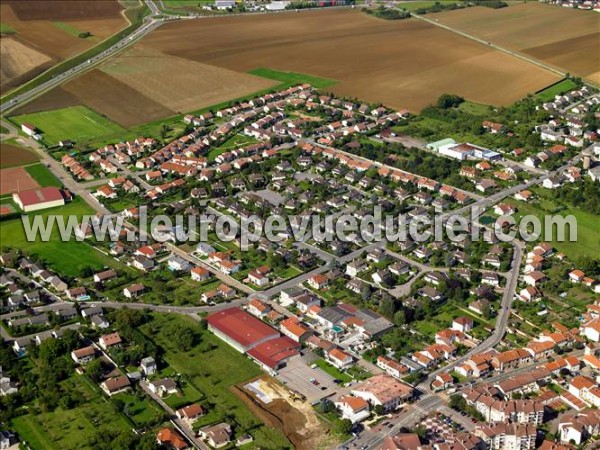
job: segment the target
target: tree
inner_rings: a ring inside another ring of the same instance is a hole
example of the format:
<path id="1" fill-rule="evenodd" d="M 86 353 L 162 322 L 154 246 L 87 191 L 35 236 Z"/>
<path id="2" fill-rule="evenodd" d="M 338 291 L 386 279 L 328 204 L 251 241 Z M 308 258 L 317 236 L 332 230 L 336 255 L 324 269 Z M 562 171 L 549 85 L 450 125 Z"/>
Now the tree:
<path id="1" fill-rule="evenodd" d="M 337 419 L 334 423 L 334 430 L 336 434 L 344 436 L 350 434 L 353 425 L 351 421 L 348 419 Z"/>
<path id="2" fill-rule="evenodd" d="M 467 405 L 465 398 L 460 395 L 454 395 L 450 397 L 449 404 L 450 408 L 460 411 L 464 411 L 466 409 Z"/>
<path id="3" fill-rule="evenodd" d="M 383 405 L 379 404 L 375 406 L 374 409 L 375 414 L 379 415 L 380 416 L 384 414 L 385 413 L 385 409 L 384 409 Z"/>
<path id="4" fill-rule="evenodd" d="M 457 95 L 451 94 L 442 94 L 439 98 L 437 102 L 437 106 L 442 109 L 447 109 L 459 106 L 460 104 L 464 102 L 464 98 Z"/>
<path id="5" fill-rule="evenodd" d="M 98 382 L 101 378 L 104 371 L 101 359 L 95 359 L 86 365 L 86 371 L 87 374 L 93 381 Z"/>
<path id="6" fill-rule="evenodd" d="M 394 315 L 393 321 L 395 325 L 399 325 L 397 326 L 404 325 L 406 322 L 406 317 L 404 311 L 405 310 L 400 309 L 402 310 L 397 311 Z"/>

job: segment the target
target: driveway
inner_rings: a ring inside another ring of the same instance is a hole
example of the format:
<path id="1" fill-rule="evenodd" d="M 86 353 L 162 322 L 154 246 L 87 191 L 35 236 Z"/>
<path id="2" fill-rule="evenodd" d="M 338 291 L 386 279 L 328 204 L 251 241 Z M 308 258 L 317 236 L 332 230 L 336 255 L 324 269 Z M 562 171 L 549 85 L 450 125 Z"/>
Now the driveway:
<path id="1" fill-rule="evenodd" d="M 350 388 L 344 388 L 338 385 L 333 382 L 334 378 L 319 368 L 311 369 L 308 356 L 297 356 L 289 359 L 285 367 L 278 371 L 277 379 L 287 386 L 287 387 L 304 395 L 310 404 L 317 404 L 321 399 L 332 396 L 332 401 L 341 394 L 349 392 Z M 308 380 L 314 379 L 320 384 L 316 385 Z"/>

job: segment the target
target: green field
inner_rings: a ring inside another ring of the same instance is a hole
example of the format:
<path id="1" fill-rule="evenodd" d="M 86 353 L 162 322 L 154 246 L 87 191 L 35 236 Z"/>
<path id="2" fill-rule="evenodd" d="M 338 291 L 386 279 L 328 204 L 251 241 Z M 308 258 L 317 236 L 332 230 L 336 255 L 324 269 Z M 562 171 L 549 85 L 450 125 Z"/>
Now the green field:
<path id="1" fill-rule="evenodd" d="M 41 164 L 35 164 L 25 167 L 25 170 L 37 181 L 40 186 L 45 187 L 50 186 L 61 187 L 62 183 L 53 175 L 47 167 L 40 163 Z"/>
<path id="2" fill-rule="evenodd" d="M 126 407 L 125 411 L 128 416 L 137 426 L 142 427 L 155 423 L 163 415 L 163 411 L 158 404 L 148 397 L 145 396 L 141 399 L 134 394 L 128 392 L 115 395 L 113 398 L 122 400 Z"/>
<path id="3" fill-rule="evenodd" d="M 62 140 L 72 140 L 76 142 L 86 139 L 97 138 L 106 135 L 125 132 L 124 128 L 84 106 L 74 106 L 65 108 L 15 116 L 11 117 L 11 120 L 20 126 L 22 123 L 27 122 L 33 124 L 41 131 L 44 142 L 51 146 L 56 145 Z"/>
<path id="4" fill-rule="evenodd" d="M 411 2 L 406 2 L 398 4 L 398 8 L 404 9 L 408 11 L 413 11 L 420 8 L 426 8 L 431 6 L 436 2 L 434 1 L 409 1 Z"/>
<path id="5" fill-rule="evenodd" d="M 216 157 L 225 152 L 233 150 L 237 148 L 253 144 L 258 142 L 255 138 L 239 134 L 236 134 L 224 142 L 220 145 L 211 149 L 207 156 L 208 160 L 212 162 Z"/>
<path id="6" fill-rule="evenodd" d="M 585 256 L 593 258 L 597 258 L 600 253 L 600 228 L 598 225 L 599 220 L 598 216 L 588 213 L 579 209 L 569 208 L 560 212 L 561 216 L 573 215 L 577 221 L 577 242 L 559 242 L 555 241 L 555 233 L 551 236 L 542 235 L 541 239 L 551 242 L 558 250 L 563 253 L 572 260 L 577 261 L 580 257 Z M 549 213 L 540 206 L 533 204 L 527 204 L 514 200 L 509 200 L 507 203 L 514 205 L 518 208 L 518 212 L 514 215 L 518 219 L 528 214 L 534 215 L 540 219 L 543 227 L 544 221 L 544 216 Z"/>
<path id="7" fill-rule="evenodd" d="M 5 246 L 20 249 L 30 254 L 36 254 L 48 264 L 48 268 L 55 270 L 61 274 L 73 277 L 80 275 L 86 267 L 96 271 L 106 266 L 121 267 L 121 265 L 112 258 L 100 252 L 87 243 L 73 240 L 66 242 L 61 241 L 58 229 L 54 229 L 48 242 L 42 242 L 39 236 L 35 242 L 28 242 L 26 237 L 21 218 L 0 222 L 0 242 Z M 73 202 L 61 207 L 53 208 L 37 213 L 29 213 L 29 218 L 38 215 L 46 218 L 51 214 L 66 216 L 73 215 L 79 216 L 93 214 L 93 210 L 79 198 L 75 198 Z"/>
<path id="8" fill-rule="evenodd" d="M 8 35 L 9 34 L 14 34 L 17 32 L 9 25 L 4 23 L 0 23 L 0 34 Z"/>
<path id="9" fill-rule="evenodd" d="M 201 393 L 199 398 L 194 399 L 190 394 L 195 391 L 185 392 L 188 400 L 198 401 L 210 411 L 195 424 L 194 428 L 226 419 L 229 423 L 235 423 L 235 434 L 248 431 L 254 437 L 253 448 L 290 448 L 291 445 L 282 433 L 275 429 L 267 427 L 229 390 L 234 385 L 250 379 L 263 373 L 257 365 L 206 330 L 201 330 L 196 321 L 188 317 L 178 315 L 154 314 L 151 322 L 142 326 L 139 330 L 164 350 L 164 357 L 170 368 L 181 374 L 188 383 Z M 197 330 L 197 344 L 192 350 L 185 352 L 180 349 L 169 334 L 174 322 L 180 322 Z"/>
<path id="10" fill-rule="evenodd" d="M 62 383 L 69 386 L 69 390 L 85 400 L 82 404 L 71 409 L 66 410 L 59 408 L 52 412 L 44 412 L 39 414 L 29 413 L 12 419 L 12 426 L 33 450 L 60 450 L 79 449 L 85 447 L 91 447 L 92 441 L 104 430 L 119 434 L 131 433 L 131 425 L 124 416 L 118 413 L 112 405 L 103 399 L 99 391 L 81 376 L 75 374 Z"/>
<path id="11" fill-rule="evenodd" d="M 77 37 L 83 32 L 85 32 L 85 30 L 80 30 L 66 23 L 58 21 L 54 21 L 56 22 L 52 22 L 54 26 L 65 32 L 70 35 Z"/>
<path id="12" fill-rule="evenodd" d="M 248 72 L 248 73 L 265 78 L 276 80 L 288 86 L 292 86 L 305 83 L 310 83 L 313 87 L 318 89 L 332 86 L 338 82 L 337 80 L 323 78 L 300 73 L 279 71 L 266 68 L 258 68 Z M 278 85 L 277 89 L 286 88 Z"/>
<path id="13" fill-rule="evenodd" d="M 536 96 L 541 100 L 545 102 L 553 101 L 556 95 L 559 95 L 574 89 L 578 86 L 570 79 L 565 79 L 537 93 Z"/>

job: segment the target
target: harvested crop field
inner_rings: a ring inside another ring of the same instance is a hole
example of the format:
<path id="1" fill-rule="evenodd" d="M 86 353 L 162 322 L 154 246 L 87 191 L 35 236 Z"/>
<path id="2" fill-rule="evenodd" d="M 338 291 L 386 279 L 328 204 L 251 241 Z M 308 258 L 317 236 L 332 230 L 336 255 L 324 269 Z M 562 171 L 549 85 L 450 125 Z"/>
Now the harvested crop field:
<path id="1" fill-rule="evenodd" d="M 127 22 L 121 14 L 122 6 L 117 0 L 71 1 L 14 1 L 10 0 L 0 3 L 0 13 L 3 24 L 15 31 L 9 38 L 5 37 L 1 39 L 3 44 L 1 54 L 2 76 L 2 89 L 6 90 L 30 79 L 53 64 L 73 56 L 88 49 L 126 26 Z M 27 53 L 35 52 L 46 60 L 38 61 L 34 67 L 30 67 L 33 57 L 22 57 L 23 47 L 28 48 Z M 4 43 L 4 39 L 11 39 L 20 43 L 20 47 Z M 79 32 L 90 32 L 93 36 L 86 38 L 78 38 Z M 8 78 L 4 76 L 5 71 L 18 75 Z"/>
<path id="2" fill-rule="evenodd" d="M 272 87 L 278 83 L 274 81 L 174 56 L 168 55 L 152 50 L 147 50 L 140 46 L 106 63 L 101 70 L 121 82 L 161 104 L 172 111 L 186 112 L 219 103 L 254 92 Z"/>
<path id="3" fill-rule="evenodd" d="M 122 8 L 118 1 L 104 0 L 54 0 L 50 1 L 44 0 L 5 0 L 2 2 L 10 5 L 19 19 L 24 21 L 33 20 L 57 20 L 80 19 L 107 18 L 113 18 L 119 15 Z"/>
<path id="4" fill-rule="evenodd" d="M 39 101 L 50 109 L 56 108 L 44 97 L 48 96 L 59 105 L 76 99 L 77 104 L 84 105 L 126 128 L 132 126 L 174 115 L 175 111 L 168 108 L 102 71 L 95 69 L 62 85 L 62 90 L 68 95 L 62 96 L 51 91 L 37 99 L 29 105 L 29 109 L 42 110 L 37 107 Z M 21 109 L 15 113 L 22 114 Z M 168 85 L 162 87 L 168 90 Z"/>
<path id="5" fill-rule="evenodd" d="M 99 69 L 92 70 L 46 93 L 13 113 L 18 115 L 57 109 L 77 105 L 84 105 L 126 128 L 158 120 L 184 112 L 196 110 L 275 86 L 278 82 L 259 77 L 152 51 L 135 48 L 109 61 Z"/>
<path id="6" fill-rule="evenodd" d="M 367 15 L 359 11 L 347 9 L 257 16 L 240 16 L 175 22 L 162 26 L 133 47 L 96 70 L 92 70 L 35 100 L 15 114 L 44 110 L 73 104 L 73 99 L 125 127 L 161 119 L 179 112 L 187 112 L 250 94 L 278 83 L 249 75 L 248 71 L 261 68 L 300 73 L 340 81 L 327 89 L 339 94 L 417 111 L 433 102 L 443 93 L 457 93 L 477 103 L 506 105 L 557 81 L 558 76 L 531 64 L 437 27 L 417 20 L 385 21 Z"/>
<path id="7" fill-rule="evenodd" d="M 166 53 L 225 68 L 244 72 L 260 67 L 303 73 L 342 81 L 330 89 L 339 94 L 353 96 L 374 102 L 381 102 L 398 108 L 405 107 L 415 111 L 433 102 L 441 93 L 450 92 L 460 94 L 478 103 L 507 104 L 558 80 L 557 76 L 535 66 L 445 30 L 417 20 L 388 21 L 377 19 L 355 10 L 335 10 L 271 15 L 226 17 L 200 21 L 184 21 L 166 25 L 146 37 L 140 45 Z"/>
<path id="8" fill-rule="evenodd" d="M 0 56 L 1 54 L 0 75 L 3 86 L 17 84 L 22 77 L 33 76 L 43 70 L 50 65 L 52 59 L 48 56 L 20 42 L 16 39 L 11 37 L 5 37 L 0 39 Z"/>
<path id="9" fill-rule="evenodd" d="M 592 11 L 578 10 L 531 2 L 495 10 L 483 7 L 477 7 L 440 13 L 431 16 L 441 23 L 471 34 L 511 50 L 517 51 L 576 75 L 581 76 L 600 84 L 600 15 Z"/>
<path id="10" fill-rule="evenodd" d="M 38 160 L 38 157 L 32 152 L 24 148 L 15 145 L 4 143 L 0 143 L 0 168 L 14 167 L 34 162 Z"/>
<path id="11" fill-rule="evenodd" d="M 33 177 L 22 167 L 17 167 L 13 168 L 0 169 L 0 195 L 10 194 L 14 192 L 28 190 L 37 188 L 39 185 Z"/>

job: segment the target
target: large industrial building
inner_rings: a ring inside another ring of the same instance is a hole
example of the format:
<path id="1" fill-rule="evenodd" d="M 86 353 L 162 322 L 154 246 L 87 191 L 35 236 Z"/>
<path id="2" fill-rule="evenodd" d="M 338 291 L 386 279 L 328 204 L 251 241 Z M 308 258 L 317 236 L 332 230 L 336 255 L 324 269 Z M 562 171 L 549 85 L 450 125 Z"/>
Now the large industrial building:
<path id="1" fill-rule="evenodd" d="M 65 198 L 62 191 L 55 187 L 44 187 L 41 188 L 17 192 L 13 194 L 13 201 L 25 212 L 30 212 L 53 207 L 65 205 Z"/>
<path id="2" fill-rule="evenodd" d="M 300 344 L 285 336 L 281 336 L 280 332 L 265 323 L 239 308 L 233 307 L 215 313 L 207 317 L 208 329 L 221 339 L 239 351 L 247 354 L 266 370 L 272 372 L 281 367 L 287 359 L 297 354 Z"/>

